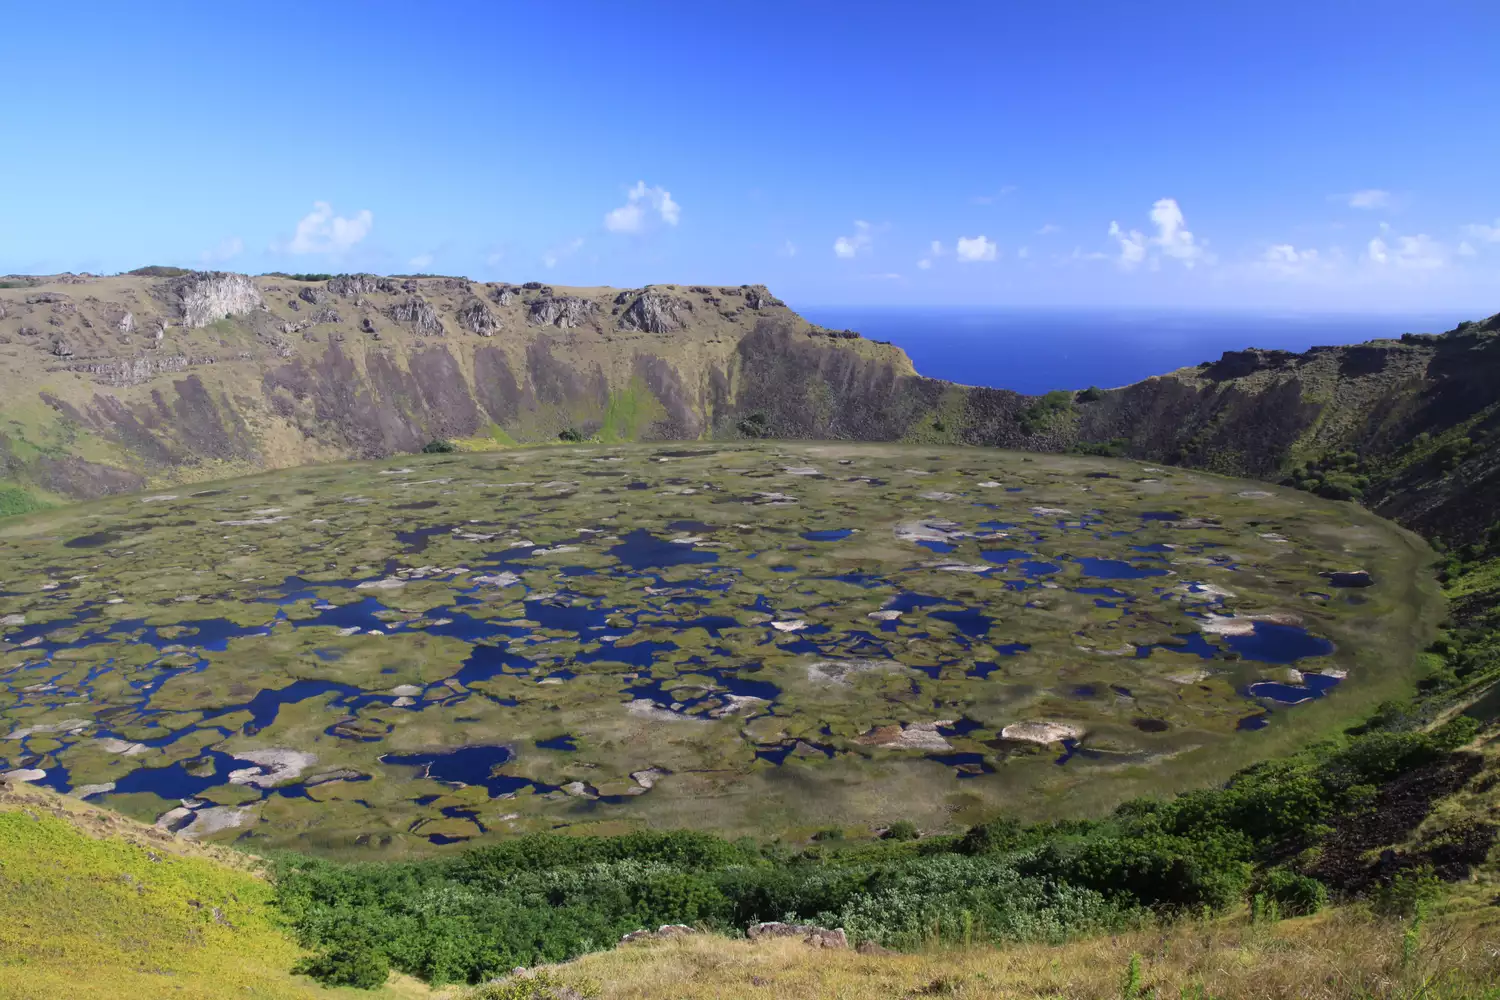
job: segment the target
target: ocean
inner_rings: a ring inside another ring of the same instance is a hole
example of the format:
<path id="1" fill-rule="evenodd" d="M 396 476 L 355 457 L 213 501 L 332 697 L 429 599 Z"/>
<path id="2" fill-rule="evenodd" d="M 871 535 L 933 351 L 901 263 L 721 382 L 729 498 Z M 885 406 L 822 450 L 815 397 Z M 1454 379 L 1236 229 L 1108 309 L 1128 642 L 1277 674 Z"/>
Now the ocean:
<path id="1" fill-rule="evenodd" d="M 1313 346 L 1348 344 L 1410 332 L 1443 332 L 1474 316 L 1465 314 L 1368 314 L 1216 313 L 1187 311 L 995 309 L 908 307 L 810 307 L 798 309 L 809 320 L 832 329 L 853 329 L 870 339 L 890 341 L 905 349 L 922 375 L 961 383 L 1011 389 L 1033 395 L 1056 389 L 1118 386 L 1216 358 L 1226 351 L 1250 347 L 1303 351 Z"/>

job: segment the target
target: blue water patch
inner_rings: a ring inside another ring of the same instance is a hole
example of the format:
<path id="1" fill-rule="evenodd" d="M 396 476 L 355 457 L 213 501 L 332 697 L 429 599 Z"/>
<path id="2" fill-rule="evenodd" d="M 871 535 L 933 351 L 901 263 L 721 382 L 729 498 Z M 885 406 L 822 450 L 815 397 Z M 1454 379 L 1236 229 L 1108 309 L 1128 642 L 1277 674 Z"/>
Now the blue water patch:
<path id="1" fill-rule="evenodd" d="M 1182 519 L 1182 515 L 1176 512 L 1158 511 L 1150 511 L 1139 514 L 1140 519 L 1147 521 L 1157 521 L 1170 522 L 1177 521 Z"/>
<path id="2" fill-rule="evenodd" d="M 511 759 L 511 752 L 503 746 L 480 746 L 462 747 L 446 751 L 435 751 L 407 754 L 386 754 L 379 761 L 387 766 L 421 768 L 421 776 L 440 781 L 487 787 L 492 796 L 514 791 L 533 785 L 541 791 L 544 787 L 527 779 L 493 774 L 494 770 Z"/>
<path id="3" fill-rule="evenodd" d="M 1055 564 L 1039 561 L 1025 561 L 1020 564 L 1020 570 L 1026 577 L 1035 577 L 1059 572 L 1061 567 Z"/>
<path id="4" fill-rule="evenodd" d="M 1315 673 L 1308 673 L 1303 676 L 1303 683 L 1299 685 L 1286 684 L 1277 682 L 1259 682 L 1249 685 L 1248 692 L 1251 696 L 1288 705 L 1292 705 L 1322 697 L 1325 693 L 1339 684 L 1339 678 Z"/>
<path id="5" fill-rule="evenodd" d="M 818 542 L 831 542 L 844 540 L 853 533 L 853 529 L 839 529 L 814 530 L 801 533 L 801 537 L 806 540 Z"/>
<path id="6" fill-rule="evenodd" d="M 981 550 L 981 557 L 988 561 L 1001 564 L 1020 559 L 1028 559 L 1031 554 L 1022 550 L 1014 549 Z"/>
<path id="7" fill-rule="evenodd" d="M 548 739 L 535 741 L 535 746 L 540 749 L 570 752 L 578 751 L 577 737 L 571 734 L 564 734 Z"/>
<path id="8" fill-rule="evenodd" d="M 929 617 L 949 622 L 957 627 L 966 635 L 980 637 L 987 635 L 993 623 L 994 619 L 981 613 L 976 609 L 964 609 L 957 611 L 937 611 L 929 613 Z"/>
<path id="9" fill-rule="evenodd" d="M 1240 731 L 1256 731 L 1264 729 L 1269 725 L 1269 716 L 1263 713 L 1243 717 L 1237 721 L 1236 729 Z"/>
<path id="10" fill-rule="evenodd" d="M 945 554 L 953 552 L 956 547 L 952 544 L 938 541 L 926 540 L 920 540 L 916 543 L 927 548 L 934 553 Z"/>
<path id="11" fill-rule="evenodd" d="M 644 529 L 636 529 L 622 536 L 621 543 L 609 549 L 607 553 L 634 570 L 681 565 L 718 562 L 718 555 L 714 552 L 698 550 L 689 544 L 676 543 L 659 538 Z"/>
<path id="12" fill-rule="evenodd" d="M 1080 566 L 1084 575 L 1092 578 L 1105 579 L 1136 579 L 1166 575 L 1167 570 L 1157 567 L 1142 567 L 1120 560 L 1089 557 L 1079 557 L 1072 560 Z"/>
<path id="13" fill-rule="evenodd" d="M 1331 641 L 1310 634 L 1302 627 L 1257 621 L 1252 634 L 1224 637 L 1229 647 L 1246 659 L 1273 664 L 1289 664 L 1304 658 L 1330 655 L 1336 648 Z"/>

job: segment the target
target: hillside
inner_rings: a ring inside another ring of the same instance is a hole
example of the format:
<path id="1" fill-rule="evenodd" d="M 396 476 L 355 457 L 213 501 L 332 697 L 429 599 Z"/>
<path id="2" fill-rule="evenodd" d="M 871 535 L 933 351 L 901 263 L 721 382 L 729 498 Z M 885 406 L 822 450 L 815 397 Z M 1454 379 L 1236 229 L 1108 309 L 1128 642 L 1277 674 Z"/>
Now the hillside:
<path id="1" fill-rule="evenodd" d="M 174 996 L 202 1000 L 249 996 L 279 1000 L 367 996 L 371 993 L 328 989 L 290 971 L 302 952 L 285 932 L 271 904 L 272 889 L 249 857 L 226 850 L 199 846 L 92 806 L 39 789 L 0 780 L 0 996 L 10 1000 L 38 1000 L 66 996 L 108 997 L 112 1000 Z M 427 995 L 425 987 L 399 978 L 375 996 L 406 997 Z"/>
<path id="2" fill-rule="evenodd" d="M 0 510 L 26 507 L 29 497 L 89 498 L 158 484 L 346 458 L 366 458 L 418 450 L 434 439 L 483 439 L 490 444 L 556 440 L 563 430 L 605 439 L 692 439 L 732 427 L 735 388 L 748 359 L 796 349 L 865 380 L 890 381 L 913 372 L 900 349 L 818 329 L 798 318 L 761 286 L 687 288 L 667 285 L 631 290 L 475 283 L 460 278 L 341 276 L 326 280 L 146 269 L 141 273 L 104 278 L 68 275 L 0 281 Z"/>
<path id="3" fill-rule="evenodd" d="M 763 288 L 659 285 L 630 290 L 479 283 L 451 277 L 247 276 L 148 268 L 130 275 L 13 278 L 0 282 L 0 513 L 49 499 L 84 498 L 268 468 L 416 451 L 434 439 L 456 439 L 472 448 L 556 440 L 564 431 L 608 441 L 759 437 L 951 443 L 1123 455 L 1299 484 L 1333 498 L 1361 497 L 1378 512 L 1417 530 L 1463 544 L 1482 540 L 1497 515 L 1500 455 L 1487 443 L 1500 415 L 1500 317 L 1449 332 L 1292 353 L 1249 349 L 1125 387 L 1040 397 L 922 378 L 900 348 L 809 325 Z"/>

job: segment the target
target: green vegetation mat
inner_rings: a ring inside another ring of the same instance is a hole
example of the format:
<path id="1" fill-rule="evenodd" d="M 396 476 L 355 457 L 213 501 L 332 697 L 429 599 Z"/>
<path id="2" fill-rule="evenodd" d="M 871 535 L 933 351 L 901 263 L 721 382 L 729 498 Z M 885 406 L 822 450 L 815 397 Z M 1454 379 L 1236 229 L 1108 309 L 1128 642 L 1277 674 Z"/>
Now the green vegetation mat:
<path id="1" fill-rule="evenodd" d="M 1408 691 L 1440 607 L 1422 541 L 1357 507 L 1273 487 L 1116 459 L 902 446 L 754 442 L 737 445 L 560 447 L 314 467 L 40 512 L 0 523 L 0 767 L 193 837 L 360 856 L 446 850 L 492 835 L 567 829 L 605 834 L 655 827 L 797 837 L 830 826 L 868 832 L 905 820 L 926 829 L 957 829 L 1003 810 L 1021 818 L 1098 813 L 1137 795 L 1197 786 L 1359 719 L 1377 702 Z"/>

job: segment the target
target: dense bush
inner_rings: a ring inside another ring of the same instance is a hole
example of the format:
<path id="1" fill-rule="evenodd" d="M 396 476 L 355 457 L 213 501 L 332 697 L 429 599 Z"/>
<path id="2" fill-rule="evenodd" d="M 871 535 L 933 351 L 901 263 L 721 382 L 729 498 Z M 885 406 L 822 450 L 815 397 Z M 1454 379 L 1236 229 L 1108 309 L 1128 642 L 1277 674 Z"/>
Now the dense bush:
<path id="1" fill-rule="evenodd" d="M 1264 898 L 1275 903 L 1280 913 L 1286 916 L 1310 915 L 1322 909 L 1328 903 L 1328 891 L 1326 886 L 1317 879 L 1296 872 L 1284 866 L 1276 866 L 1267 870 L 1260 880 L 1259 891 Z"/>
<path id="2" fill-rule="evenodd" d="M 571 443 L 576 443 L 585 440 L 585 436 L 575 428 L 569 427 L 560 432 L 558 436 L 559 440 Z"/>
<path id="3" fill-rule="evenodd" d="M 1193 791 L 1169 800 L 1141 799 L 1125 803 L 1107 818 L 1024 825 L 1007 818 L 973 827 L 961 837 L 921 837 L 910 823 L 892 823 L 888 840 L 826 835 L 803 848 L 729 840 L 699 832 L 643 832 L 611 837 L 526 836 L 481 846 L 447 859 L 352 865 L 295 857 L 281 859 L 274 875 L 278 902 L 306 945 L 318 953 L 303 968 L 331 985 L 373 983 L 387 965 L 433 982 L 485 982 L 517 966 L 556 962 L 612 945 L 631 930 L 680 922 L 733 933 L 764 920 L 804 921 L 845 928 L 853 939 L 906 949 L 949 943 L 1013 940 L 1059 941 L 1071 935 L 1124 926 L 1148 909 L 1168 913 L 1223 909 L 1253 896 L 1261 919 L 1315 912 L 1329 897 L 1325 885 L 1297 870 L 1296 861 L 1341 819 L 1369 808 L 1381 784 L 1444 758 L 1475 735 L 1476 723 L 1462 717 L 1429 733 L 1415 729 L 1402 706 L 1386 705 L 1357 736 L 1310 746 L 1294 756 L 1245 768 L 1223 787 Z M 1380 907 L 1393 914 L 1411 910 L 1430 889 L 1430 880 L 1417 875 L 1382 881 Z"/>
<path id="4" fill-rule="evenodd" d="M 1071 392 L 1063 390 L 1054 390 L 1045 394 L 1021 411 L 1018 422 L 1024 433 L 1033 434 L 1047 428 L 1056 416 L 1069 412 L 1073 409 L 1074 396 Z"/>
<path id="5" fill-rule="evenodd" d="M 451 442 L 446 440 L 434 439 L 423 446 L 422 452 L 428 454 L 439 454 L 452 453 L 456 451 L 456 446 Z"/>

